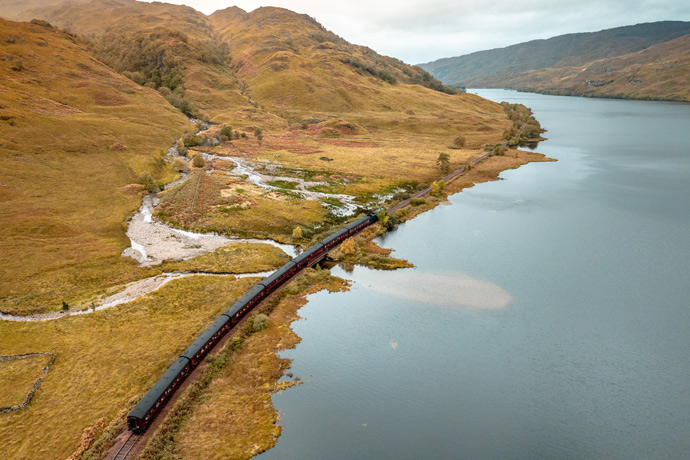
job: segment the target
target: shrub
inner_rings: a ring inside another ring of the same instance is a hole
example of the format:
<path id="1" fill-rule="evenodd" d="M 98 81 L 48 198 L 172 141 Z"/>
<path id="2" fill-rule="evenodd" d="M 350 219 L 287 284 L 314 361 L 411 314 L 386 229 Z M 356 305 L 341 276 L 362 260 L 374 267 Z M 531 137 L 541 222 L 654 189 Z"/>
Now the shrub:
<path id="1" fill-rule="evenodd" d="M 205 165 L 205 161 L 203 155 L 200 153 L 196 153 L 192 159 L 192 163 L 193 167 L 199 168 L 203 168 Z"/>
<path id="2" fill-rule="evenodd" d="M 440 168 L 443 174 L 447 174 L 449 172 L 450 168 L 450 156 L 446 153 L 440 153 L 437 159 L 436 163 L 439 168 Z"/>
<path id="3" fill-rule="evenodd" d="M 253 316 L 249 319 L 250 327 L 253 332 L 258 332 L 263 330 L 267 328 L 269 323 L 269 319 L 267 315 L 263 314 L 258 314 Z"/>
<path id="4" fill-rule="evenodd" d="M 63 299 L 62 304 L 62 310 L 68 310 L 69 308 L 69 306 Z"/>
<path id="5" fill-rule="evenodd" d="M 422 205 L 426 203 L 426 200 L 423 198 L 413 198 L 410 200 L 410 204 L 414 206 Z"/>
<path id="6" fill-rule="evenodd" d="M 466 144 L 466 139 L 464 136 L 460 136 L 455 138 L 451 147 L 451 148 L 455 149 L 459 149 L 463 148 Z"/>
<path id="7" fill-rule="evenodd" d="M 150 173 L 143 173 L 137 178 L 137 183 L 144 185 L 145 190 L 150 193 L 154 193 L 154 192 L 158 191 L 158 187 L 156 183 L 153 179 Z"/>
<path id="8" fill-rule="evenodd" d="M 118 142 L 116 142 L 111 145 L 110 144 L 109 150 L 114 151 L 125 151 L 129 150 L 128 146 L 125 145 Z"/>
<path id="9" fill-rule="evenodd" d="M 186 134 L 182 139 L 184 148 L 185 147 L 191 147 L 199 145 L 199 137 L 193 134 Z"/>
<path id="10" fill-rule="evenodd" d="M 172 163 L 172 167 L 176 170 L 183 173 L 188 173 L 190 169 L 189 170 L 189 165 L 187 161 L 186 161 L 181 158 L 175 158 Z"/>
<path id="11" fill-rule="evenodd" d="M 303 232 L 301 227 L 297 226 L 298 227 L 295 227 L 292 233 L 292 238 L 296 240 L 302 239 L 303 237 Z"/>
<path id="12" fill-rule="evenodd" d="M 356 249 L 356 245 L 354 240 L 351 236 L 342 243 L 340 248 L 342 252 L 346 255 L 352 255 L 355 253 Z"/>
<path id="13" fill-rule="evenodd" d="M 232 138 L 233 133 L 232 128 L 232 127 L 227 125 L 223 125 L 223 126 L 220 130 L 220 134 L 221 136 L 225 136 L 228 138 Z"/>

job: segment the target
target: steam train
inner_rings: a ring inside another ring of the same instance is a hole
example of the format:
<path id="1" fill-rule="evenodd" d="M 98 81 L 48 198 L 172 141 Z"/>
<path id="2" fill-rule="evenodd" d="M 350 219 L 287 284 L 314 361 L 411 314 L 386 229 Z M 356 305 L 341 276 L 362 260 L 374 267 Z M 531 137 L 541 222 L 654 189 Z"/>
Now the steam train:
<path id="1" fill-rule="evenodd" d="M 238 300 L 200 335 L 178 358 L 130 413 L 127 418 L 128 428 L 136 434 L 144 431 L 184 379 L 203 359 L 209 350 L 254 307 L 288 281 L 295 273 L 318 262 L 331 250 L 347 238 L 359 232 L 368 226 L 378 221 L 377 212 L 374 212 L 348 225 L 309 248 L 264 279 Z"/>

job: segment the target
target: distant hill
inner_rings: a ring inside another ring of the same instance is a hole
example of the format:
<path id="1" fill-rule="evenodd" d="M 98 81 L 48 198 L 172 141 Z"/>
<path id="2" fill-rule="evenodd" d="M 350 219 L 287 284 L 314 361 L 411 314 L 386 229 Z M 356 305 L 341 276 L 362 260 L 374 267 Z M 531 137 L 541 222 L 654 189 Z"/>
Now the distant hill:
<path id="1" fill-rule="evenodd" d="M 562 94 L 679 100 L 688 100 L 688 83 L 686 78 L 690 53 L 686 37 L 690 32 L 690 22 L 665 21 L 617 28 L 592 33 L 572 34 L 514 45 L 506 48 L 478 52 L 463 56 L 443 59 L 420 65 L 446 84 L 474 87 L 496 87 Z"/>

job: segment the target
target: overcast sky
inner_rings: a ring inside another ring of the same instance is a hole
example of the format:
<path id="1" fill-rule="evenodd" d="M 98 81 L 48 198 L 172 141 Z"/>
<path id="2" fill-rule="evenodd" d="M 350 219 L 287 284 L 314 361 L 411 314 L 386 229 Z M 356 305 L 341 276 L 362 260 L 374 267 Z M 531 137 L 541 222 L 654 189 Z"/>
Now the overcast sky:
<path id="1" fill-rule="evenodd" d="M 483 50 L 501 47 L 536 39 L 544 39 L 563 34 L 596 31 L 626 25 L 664 20 L 690 21 L 690 0 L 684 0 L 407 0 L 351 0 L 336 2 L 324 0 L 235 0 L 167 0 L 168 3 L 186 4 L 206 14 L 235 5 L 249 12 L 261 6 L 278 6 L 311 16 L 328 29 L 352 43 L 368 46 L 381 54 L 395 57 L 411 64 L 423 63 L 441 58 L 461 55 Z"/>

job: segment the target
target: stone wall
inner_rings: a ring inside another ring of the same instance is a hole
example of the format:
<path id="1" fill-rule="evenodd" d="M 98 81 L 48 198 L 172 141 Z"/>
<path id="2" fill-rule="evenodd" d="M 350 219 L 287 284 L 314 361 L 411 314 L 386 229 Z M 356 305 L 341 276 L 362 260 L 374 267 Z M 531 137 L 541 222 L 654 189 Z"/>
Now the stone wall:
<path id="1" fill-rule="evenodd" d="M 55 360 L 56 356 L 52 353 L 48 352 L 40 352 L 38 353 L 33 353 L 18 355 L 0 356 L 0 361 L 8 361 L 16 359 L 23 359 L 40 356 L 50 356 L 51 358 L 44 368 L 42 370 L 42 375 L 46 375 Z M 7 413 L 21 410 L 29 404 L 35 393 L 38 389 L 43 379 L 39 377 L 35 382 L 32 388 L 27 395 L 23 403 L 12 406 L 0 407 L 0 413 Z"/>

